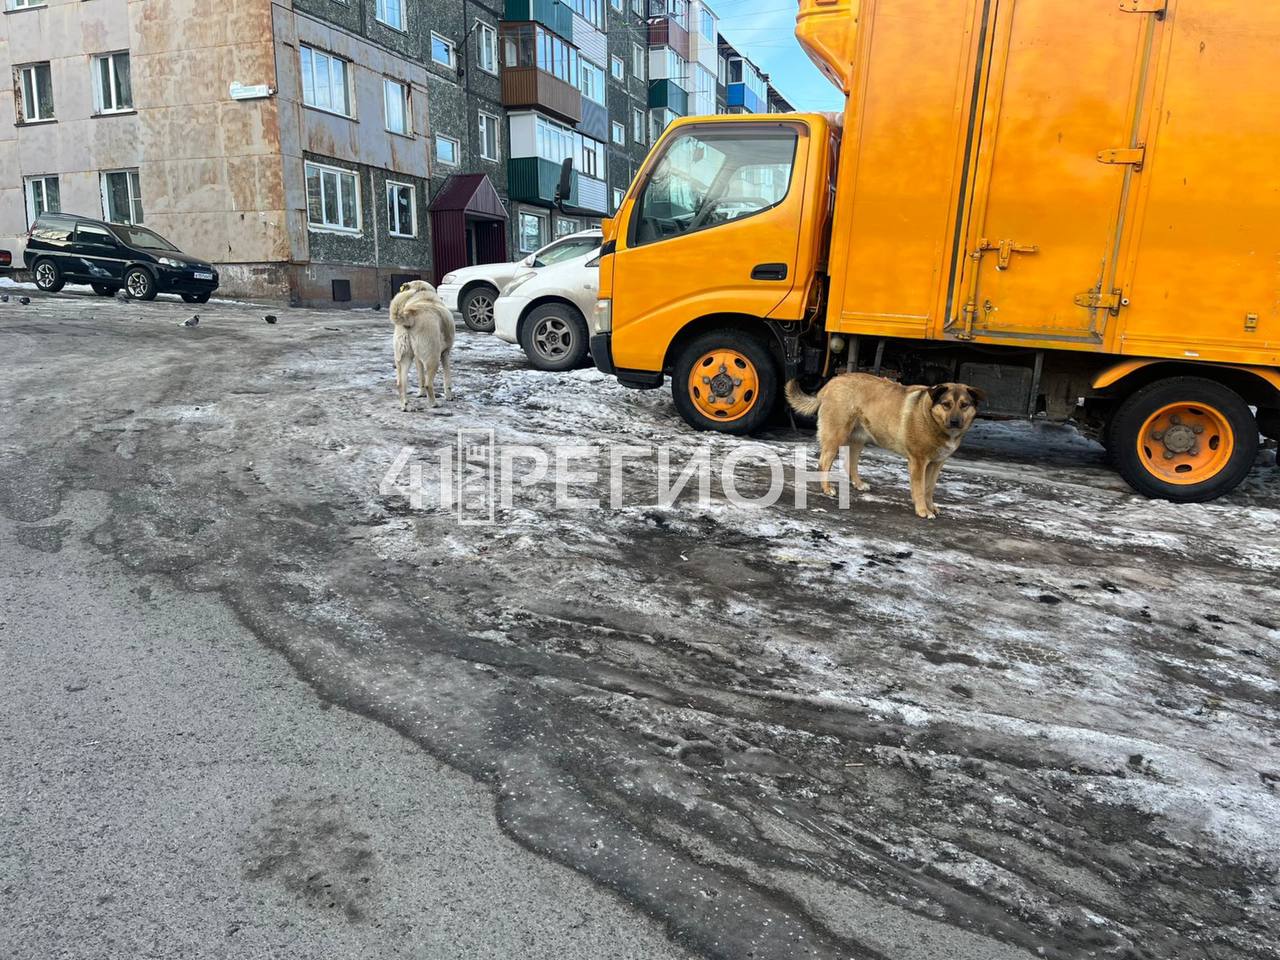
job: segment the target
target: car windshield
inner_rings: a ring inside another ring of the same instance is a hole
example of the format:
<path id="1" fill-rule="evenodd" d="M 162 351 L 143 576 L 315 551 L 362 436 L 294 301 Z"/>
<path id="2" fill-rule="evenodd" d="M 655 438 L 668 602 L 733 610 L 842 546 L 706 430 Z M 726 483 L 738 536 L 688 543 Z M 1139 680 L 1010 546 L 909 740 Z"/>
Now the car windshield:
<path id="1" fill-rule="evenodd" d="M 121 236 L 127 245 L 140 248 L 178 252 L 178 248 L 151 230 L 141 227 L 129 225 L 116 224 L 112 226 Z"/>
<path id="2" fill-rule="evenodd" d="M 536 255 L 535 266 L 546 266 L 568 261 L 594 250 L 600 246 L 600 238 L 596 236 L 588 236 L 566 240 L 548 247 Z"/>

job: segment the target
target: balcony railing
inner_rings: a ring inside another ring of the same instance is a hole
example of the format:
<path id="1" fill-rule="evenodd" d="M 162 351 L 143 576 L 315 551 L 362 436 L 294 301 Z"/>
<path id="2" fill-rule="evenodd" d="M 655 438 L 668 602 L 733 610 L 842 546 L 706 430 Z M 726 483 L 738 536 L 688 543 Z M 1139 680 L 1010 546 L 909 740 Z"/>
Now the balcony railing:
<path id="1" fill-rule="evenodd" d="M 566 82 L 535 67 L 504 67 L 502 71 L 502 101 L 504 106 L 510 108 L 531 108 L 540 110 L 571 124 L 577 124 L 582 120 L 583 99 L 579 90 Z"/>

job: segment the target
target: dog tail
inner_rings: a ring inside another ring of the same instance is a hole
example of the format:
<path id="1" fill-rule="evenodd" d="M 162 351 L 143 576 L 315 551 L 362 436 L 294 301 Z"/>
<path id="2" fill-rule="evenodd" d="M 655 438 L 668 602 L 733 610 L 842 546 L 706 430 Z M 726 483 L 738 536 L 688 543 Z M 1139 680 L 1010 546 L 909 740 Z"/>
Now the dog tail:
<path id="1" fill-rule="evenodd" d="M 786 398 L 792 409 L 804 416 L 813 416 L 817 414 L 821 405 L 820 397 L 806 394 L 800 387 L 798 380 L 791 380 L 786 384 L 785 391 Z"/>

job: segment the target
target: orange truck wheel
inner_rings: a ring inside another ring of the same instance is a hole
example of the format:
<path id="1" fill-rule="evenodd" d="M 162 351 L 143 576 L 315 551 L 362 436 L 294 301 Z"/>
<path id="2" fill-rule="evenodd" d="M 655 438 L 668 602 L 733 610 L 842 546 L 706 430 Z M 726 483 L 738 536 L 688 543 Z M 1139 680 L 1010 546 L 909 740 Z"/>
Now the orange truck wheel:
<path id="1" fill-rule="evenodd" d="M 673 398 L 680 415 L 694 428 L 736 434 L 749 434 L 763 426 L 776 406 L 779 394 L 778 365 L 770 350 L 757 338 L 736 330 L 726 329 L 709 332 L 696 337 L 682 348 L 676 359 L 672 382 Z"/>
<path id="2" fill-rule="evenodd" d="M 1179 502 L 1205 502 L 1227 494 L 1243 481 L 1254 465 L 1260 444 L 1256 419 L 1242 397 L 1223 385 L 1203 378 L 1179 377 L 1158 381 L 1138 390 L 1120 405 L 1112 422 L 1109 446 L 1119 472 L 1136 491 L 1153 498 Z"/>

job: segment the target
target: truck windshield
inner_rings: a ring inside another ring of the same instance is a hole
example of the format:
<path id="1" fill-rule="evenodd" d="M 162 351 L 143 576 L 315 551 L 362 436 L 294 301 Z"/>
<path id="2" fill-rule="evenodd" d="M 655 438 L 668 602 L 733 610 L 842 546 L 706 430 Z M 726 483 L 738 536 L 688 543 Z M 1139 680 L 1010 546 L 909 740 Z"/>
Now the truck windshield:
<path id="1" fill-rule="evenodd" d="M 775 127 L 765 130 L 692 128 L 671 139 L 642 189 L 632 236 L 632 246 L 652 243 L 750 217 L 776 206 L 786 198 L 791 184 L 799 135 L 795 129 Z"/>

